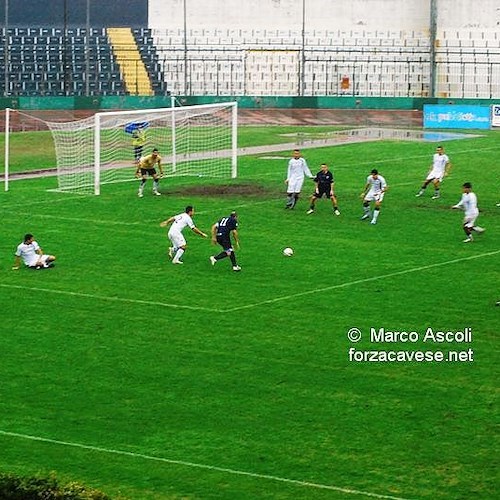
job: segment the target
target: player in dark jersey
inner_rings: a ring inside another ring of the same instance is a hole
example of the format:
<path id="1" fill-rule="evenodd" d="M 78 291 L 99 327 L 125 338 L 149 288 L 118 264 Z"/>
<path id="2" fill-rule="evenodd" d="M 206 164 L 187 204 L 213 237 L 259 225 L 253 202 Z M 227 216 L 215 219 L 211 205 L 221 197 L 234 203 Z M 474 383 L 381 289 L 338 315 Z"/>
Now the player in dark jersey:
<path id="1" fill-rule="evenodd" d="M 316 200 L 321 198 L 324 196 L 331 199 L 334 214 L 338 216 L 340 215 L 340 211 L 338 210 L 337 201 L 334 191 L 334 179 L 333 174 L 328 167 L 324 162 L 321 166 L 321 170 L 317 173 L 314 179 L 315 185 L 316 186 L 315 191 L 310 200 L 310 209 L 306 212 L 311 215 L 314 211 Z"/>
<path id="2" fill-rule="evenodd" d="M 222 246 L 223 251 L 215 256 L 210 256 L 210 261 L 213 266 L 216 262 L 229 256 L 232 266 L 233 271 L 240 271 L 241 267 L 237 263 L 235 253 L 231 241 L 231 235 L 233 236 L 236 247 L 239 248 L 238 224 L 236 212 L 232 212 L 228 217 L 223 217 L 211 227 L 212 241 L 215 245 L 217 243 Z"/>

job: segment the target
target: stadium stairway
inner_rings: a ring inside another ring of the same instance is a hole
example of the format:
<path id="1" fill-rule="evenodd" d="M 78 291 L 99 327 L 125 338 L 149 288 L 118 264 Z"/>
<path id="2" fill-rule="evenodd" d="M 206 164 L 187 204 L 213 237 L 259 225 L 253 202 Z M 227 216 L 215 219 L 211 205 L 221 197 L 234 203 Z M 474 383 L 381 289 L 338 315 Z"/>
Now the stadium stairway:
<path id="1" fill-rule="evenodd" d="M 127 91 L 132 95 L 139 95 L 150 96 L 154 95 L 150 79 L 146 68 L 143 62 L 134 37 L 130 28 L 107 28 L 107 32 L 116 60 L 120 67 Z"/>

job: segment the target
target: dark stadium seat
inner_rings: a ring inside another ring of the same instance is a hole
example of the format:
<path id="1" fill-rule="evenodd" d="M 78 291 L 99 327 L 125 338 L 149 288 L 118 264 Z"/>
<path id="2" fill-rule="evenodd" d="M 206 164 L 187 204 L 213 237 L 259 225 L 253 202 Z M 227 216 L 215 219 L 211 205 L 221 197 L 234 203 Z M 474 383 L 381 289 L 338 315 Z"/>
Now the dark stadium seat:
<path id="1" fill-rule="evenodd" d="M 110 94 L 122 94 L 126 93 L 119 67 L 115 59 L 105 28 L 92 28 L 88 30 L 84 27 L 72 27 L 65 30 L 57 27 L 13 27 L 0 30 L 4 37 L 3 44 L 8 43 L 8 51 L 0 50 L 0 70 L 4 75 L 7 70 L 7 86 L 1 93 L 8 96 L 25 95 L 85 95 L 88 91 L 89 95 Z M 150 32 L 140 32 L 144 42 L 151 42 Z M 5 77 L 1 82 L 5 88 Z"/>

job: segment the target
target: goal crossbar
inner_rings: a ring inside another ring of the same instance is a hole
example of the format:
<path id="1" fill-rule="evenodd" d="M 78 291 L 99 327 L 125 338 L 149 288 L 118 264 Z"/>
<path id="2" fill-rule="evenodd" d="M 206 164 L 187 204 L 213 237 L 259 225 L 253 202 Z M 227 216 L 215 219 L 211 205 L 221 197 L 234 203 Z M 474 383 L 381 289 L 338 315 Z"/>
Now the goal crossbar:
<path id="1" fill-rule="evenodd" d="M 201 176 L 237 177 L 237 102 L 225 102 L 211 104 L 151 109 L 110 111 L 99 112 L 88 118 L 67 122 L 45 121 L 33 115 L 33 119 L 43 121 L 51 132 L 55 147 L 59 190 L 79 192 L 85 194 L 100 194 L 102 184 L 133 180 L 139 157 L 149 155 L 154 148 L 159 150 L 166 176 L 196 175 Z M 10 129 L 6 131 L 6 191 L 8 188 L 8 140 Z M 10 113 L 8 109 L 6 120 L 8 124 Z"/>

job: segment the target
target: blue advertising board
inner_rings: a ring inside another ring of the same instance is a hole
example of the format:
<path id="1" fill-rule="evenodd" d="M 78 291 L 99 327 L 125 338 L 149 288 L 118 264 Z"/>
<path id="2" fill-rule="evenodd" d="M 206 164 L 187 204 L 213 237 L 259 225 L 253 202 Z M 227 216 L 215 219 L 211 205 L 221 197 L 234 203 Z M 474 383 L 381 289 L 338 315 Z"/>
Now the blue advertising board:
<path id="1" fill-rule="evenodd" d="M 489 129 L 491 124 L 490 106 L 464 105 L 424 105 L 424 128 L 459 129 Z"/>

